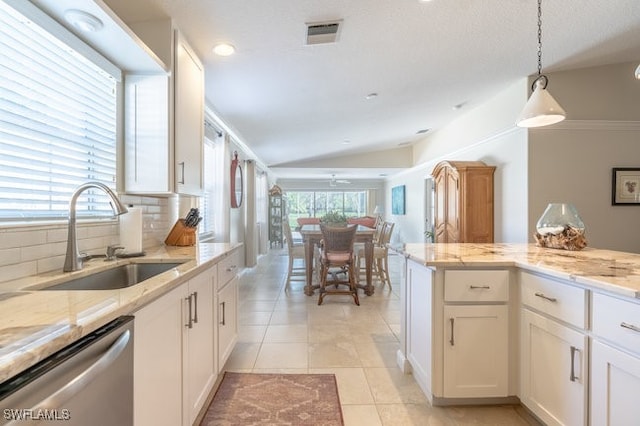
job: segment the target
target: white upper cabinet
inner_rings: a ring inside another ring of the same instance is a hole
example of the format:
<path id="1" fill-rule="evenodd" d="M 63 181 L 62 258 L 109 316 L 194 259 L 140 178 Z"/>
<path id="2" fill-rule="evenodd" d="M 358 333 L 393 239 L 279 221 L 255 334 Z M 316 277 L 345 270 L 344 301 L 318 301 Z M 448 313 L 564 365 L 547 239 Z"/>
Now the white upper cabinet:
<path id="1" fill-rule="evenodd" d="M 201 195 L 203 188 L 204 95 L 204 68 L 201 62 L 180 31 L 175 29 L 170 19 L 129 24 L 131 28 L 155 53 L 161 60 L 166 62 L 172 72 L 168 74 L 140 75 L 125 75 L 125 191 L 131 193 L 162 194 L 172 192 L 191 195 Z"/>
<path id="2" fill-rule="evenodd" d="M 182 35 L 176 30 L 175 43 L 175 62 L 174 66 L 175 78 L 174 114 L 175 124 L 175 158 L 176 192 L 184 194 L 201 195 L 203 188 L 203 152 L 204 130 L 204 69 L 202 64 Z"/>
<path id="3" fill-rule="evenodd" d="M 165 194 L 172 192 L 172 185 L 169 165 L 171 140 L 169 126 L 170 119 L 169 96 L 169 75 L 127 75 L 125 81 L 125 102 L 126 106 L 125 125 L 124 163 L 125 177 L 125 191 L 129 193 L 155 194 Z"/>

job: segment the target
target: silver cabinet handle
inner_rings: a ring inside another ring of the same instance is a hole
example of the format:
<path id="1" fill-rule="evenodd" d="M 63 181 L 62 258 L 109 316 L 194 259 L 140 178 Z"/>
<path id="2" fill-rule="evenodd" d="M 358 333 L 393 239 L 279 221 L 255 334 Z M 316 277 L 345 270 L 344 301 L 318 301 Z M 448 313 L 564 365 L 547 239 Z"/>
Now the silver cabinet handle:
<path id="1" fill-rule="evenodd" d="M 580 351 L 575 346 L 571 346 L 570 348 L 571 366 L 570 377 L 570 381 L 574 382 L 579 379 L 579 377 L 575 375 L 575 353 Z"/>
<path id="2" fill-rule="evenodd" d="M 199 293 L 195 292 L 193 294 L 194 299 L 194 303 L 195 307 L 194 310 L 194 314 L 193 323 L 198 323 L 198 294 Z"/>
<path id="3" fill-rule="evenodd" d="M 184 299 L 187 300 L 188 304 L 188 323 L 184 326 L 190 329 L 193 328 L 192 311 L 192 295 L 190 295 Z"/>
<path id="4" fill-rule="evenodd" d="M 472 289 L 490 289 L 491 287 L 487 285 L 480 286 L 470 285 L 469 288 Z"/>
<path id="5" fill-rule="evenodd" d="M 84 371 L 72 379 L 60 389 L 34 406 L 31 410 L 34 411 L 56 408 L 63 406 L 75 395 L 80 392 L 99 375 L 115 362 L 127 345 L 130 339 L 130 331 L 126 329 L 101 357 Z"/>
<path id="6" fill-rule="evenodd" d="M 222 309 L 221 314 L 222 312 L 222 319 L 220 324 L 224 326 L 225 324 L 225 315 L 226 317 L 225 308 L 225 302 L 222 302 L 221 305 Z"/>
<path id="7" fill-rule="evenodd" d="M 619 325 L 622 327 L 640 333 L 640 327 L 624 322 L 623 322 Z"/>
<path id="8" fill-rule="evenodd" d="M 179 162 L 178 164 L 181 168 L 181 172 L 180 176 L 181 176 L 180 180 L 177 182 L 180 184 L 184 184 L 185 182 L 185 162 Z"/>
<path id="9" fill-rule="evenodd" d="M 236 268 L 237 270 L 237 265 L 232 265 L 227 268 L 227 272 L 230 272 L 235 270 Z"/>
<path id="10" fill-rule="evenodd" d="M 558 300 L 555 298 L 546 296 L 546 295 L 542 293 L 536 292 L 535 295 L 536 296 L 552 302 L 556 302 Z"/>
<path id="11" fill-rule="evenodd" d="M 449 341 L 451 346 L 454 346 L 454 323 L 455 319 L 454 318 L 450 318 L 449 321 L 450 321 L 451 335 L 450 341 Z"/>

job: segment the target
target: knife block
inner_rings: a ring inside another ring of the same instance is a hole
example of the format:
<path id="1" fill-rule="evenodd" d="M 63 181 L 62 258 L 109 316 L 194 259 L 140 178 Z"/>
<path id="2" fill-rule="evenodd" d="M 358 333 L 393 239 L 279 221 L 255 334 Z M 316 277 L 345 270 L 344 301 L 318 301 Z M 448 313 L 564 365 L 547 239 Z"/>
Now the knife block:
<path id="1" fill-rule="evenodd" d="M 196 241 L 196 232 L 197 228 L 190 227 L 186 227 L 184 219 L 178 219 L 169 233 L 165 240 L 165 244 L 169 246 L 191 246 L 195 245 Z"/>

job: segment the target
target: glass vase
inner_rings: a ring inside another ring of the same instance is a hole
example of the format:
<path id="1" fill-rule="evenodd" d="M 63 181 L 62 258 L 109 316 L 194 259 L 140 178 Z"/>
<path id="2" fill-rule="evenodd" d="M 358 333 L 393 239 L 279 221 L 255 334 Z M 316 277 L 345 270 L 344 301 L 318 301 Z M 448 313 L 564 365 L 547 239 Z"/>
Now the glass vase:
<path id="1" fill-rule="evenodd" d="M 580 233 L 584 235 L 585 226 L 576 209 L 572 204 L 564 203 L 549 203 L 543 214 L 538 221 L 536 225 L 537 232 L 541 235 L 557 235 L 562 233 L 568 226 L 573 228 Z"/>

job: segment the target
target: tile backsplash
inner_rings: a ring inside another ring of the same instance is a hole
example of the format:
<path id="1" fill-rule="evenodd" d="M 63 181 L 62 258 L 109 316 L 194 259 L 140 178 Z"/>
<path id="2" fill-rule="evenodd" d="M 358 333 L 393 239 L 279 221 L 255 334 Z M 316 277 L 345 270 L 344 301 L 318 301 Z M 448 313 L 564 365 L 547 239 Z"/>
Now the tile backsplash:
<path id="1" fill-rule="evenodd" d="M 25 277 L 62 269 L 66 252 L 68 227 L 66 221 L 52 224 L 32 225 L 0 227 L 0 283 Z M 142 209 L 143 233 L 142 241 L 143 249 L 161 245 L 177 216 L 178 197 L 156 197 L 123 195 L 119 198 L 127 205 L 133 205 Z M 100 254 L 104 253 L 107 246 L 119 243 L 119 226 L 118 219 L 110 220 L 85 222 L 78 220 L 77 228 L 78 248 L 81 253 Z"/>

